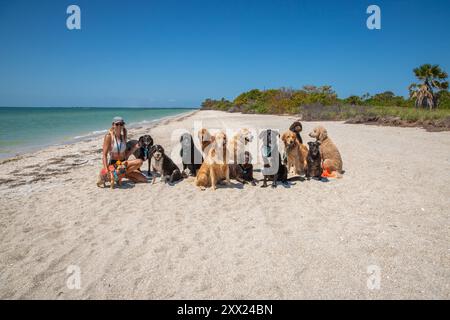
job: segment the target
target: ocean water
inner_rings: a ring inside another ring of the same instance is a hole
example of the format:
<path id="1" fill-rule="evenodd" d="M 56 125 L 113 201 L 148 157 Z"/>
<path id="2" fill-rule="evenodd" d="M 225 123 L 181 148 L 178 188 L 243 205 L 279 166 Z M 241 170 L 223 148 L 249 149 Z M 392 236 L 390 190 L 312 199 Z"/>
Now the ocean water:
<path id="1" fill-rule="evenodd" d="M 134 127 L 166 117 L 188 112 L 194 110 L 182 108 L 177 109 L 157 108 L 28 108 L 0 107 L 0 158 L 10 157 L 16 154 L 44 147 L 49 145 L 72 142 L 93 136 L 103 134 L 110 128 L 113 116 L 120 116 L 124 118 L 127 128 Z"/>

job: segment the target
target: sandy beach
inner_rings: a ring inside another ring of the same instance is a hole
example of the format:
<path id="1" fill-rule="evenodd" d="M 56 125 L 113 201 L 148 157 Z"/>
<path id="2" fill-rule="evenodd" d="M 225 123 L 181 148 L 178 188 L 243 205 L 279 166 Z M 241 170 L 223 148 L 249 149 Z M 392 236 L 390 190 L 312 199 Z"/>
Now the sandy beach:
<path id="1" fill-rule="evenodd" d="M 126 183 L 121 189 L 98 188 L 95 183 L 101 164 L 102 136 L 70 145 L 55 146 L 0 162 L 0 299 L 324 299 L 450 299 L 450 132 L 427 132 L 422 129 L 345 124 L 341 122 L 303 122 L 303 140 L 312 141 L 307 135 L 318 123 L 324 125 L 341 152 L 346 172 L 343 179 L 331 179 L 327 182 L 298 181 L 289 188 L 263 189 L 233 182 L 232 186 L 202 192 L 195 187 L 191 177 L 171 187 L 159 182 L 155 185 Z M 130 139 L 148 133 L 169 152 L 172 148 L 171 135 L 177 129 L 193 131 L 194 123 L 200 121 L 208 128 L 272 128 L 285 131 L 295 119 L 289 116 L 249 115 L 209 111 L 197 111 L 190 114 L 166 119 L 155 126 L 130 129 Z M 67 286 L 69 266 L 79 267 L 81 284 L 79 289 Z M 379 288 L 368 288 L 369 272 L 374 265 L 380 272 Z M 261 179 L 261 173 L 256 171 L 256 178 Z M 147 170 L 146 162 L 141 169 Z"/>

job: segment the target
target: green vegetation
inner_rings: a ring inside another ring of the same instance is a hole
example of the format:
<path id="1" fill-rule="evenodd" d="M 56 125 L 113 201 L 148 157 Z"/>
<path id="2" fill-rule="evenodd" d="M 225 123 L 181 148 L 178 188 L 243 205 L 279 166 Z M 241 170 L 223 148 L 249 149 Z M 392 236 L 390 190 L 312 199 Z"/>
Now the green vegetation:
<path id="1" fill-rule="evenodd" d="M 415 76 L 422 82 L 419 84 L 414 83 L 409 86 L 410 96 L 413 99 L 415 99 L 415 107 L 428 107 L 431 109 L 435 108 L 439 103 L 438 97 L 440 96 L 442 91 L 448 93 L 448 83 L 449 82 L 445 81 L 449 75 L 441 69 L 438 65 L 425 64 L 417 68 L 414 69 Z M 436 95 L 435 90 L 440 90 Z"/>
<path id="2" fill-rule="evenodd" d="M 389 91 L 373 95 L 366 94 L 362 96 L 351 96 L 345 99 L 339 99 L 337 95 L 330 86 L 323 86 L 319 87 L 313 86 L 305 86 L 301 89 L 297 90 L 285 88 L 277 89 L 262 90 L 254 89 L 243 93 L 238 96 L 232 101 L 227 100 L 223 98 L 219 100 L 206 99 L 202 104 L 202 109 L 209 109 L 233 112 L 254 113 L 283 114 L 295 114 L 302 113 L 303 108 L 311 105 L 332 106 L 343 106 L 347 105 L 354 106 L 382 106 L 389 107 L 393 106 L 400 107 L 414 107 L 414 101 L 410 99 L 406 99 Z M 445 99 L 449 100 L 448 95 Z"/>
<path id="3" fill-rule="evenodd" d="M 304 120 L 335 120 L 366 119 L 365 122 L 376 121 L 381 122 L 386 119 L 411 123 L 416 122 L 420 123 L 444 119 L 450 123 L 450 94 L 448 90 L 447 74 L 438 66 L 426 64 L 414 69 L 414 74 L 423 83 L 410 85 L 410 97 L 396 96 L 393 92 L 388 91 L 371 95 L 367 93 L 361 96 L 353 95 L 343 99 L 339 98 L 331 86 L 315 86 L 309 85 L 297 90 L 289 88 L 272 89 L 264 90 L 254 89 L 239 95 L 232 101 L 224 99 L 218 100 L 206 99 L 202 104 L 202 109 L 249 113 L 278 114 L 292 114 L 301 115 Z"/>

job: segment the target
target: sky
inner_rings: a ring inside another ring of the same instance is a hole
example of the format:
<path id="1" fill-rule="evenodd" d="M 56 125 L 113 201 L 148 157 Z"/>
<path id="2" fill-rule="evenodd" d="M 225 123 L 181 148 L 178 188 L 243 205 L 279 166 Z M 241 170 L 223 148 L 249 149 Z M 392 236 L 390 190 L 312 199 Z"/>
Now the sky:
<path id="1" fill-rule="evenodd" d="M 300 0 L 257 1 L 251 0 L 141 0 L 56 0 L 22 1 L 0 0 L 0 106 L 100 107 L 197 107 L 206 98 L 233 98 L 246 90 L 287 87 L 297 89 L 305 85 L 331 85 L 341 97 L 388 91 L 407 96 L 407 86 L 415 81 L 412 69 L 424 63 L 440 64 L 446 71 L 450 71 L 450 0 L 342 0 L 338 1 Z M 66 27 L 67 7 L 73 3 L 81 8 L 81 30 L 70 30 Z M 381 10 L 381 30 L 369 30 L 366 25 L 368 5 L 377 4 Z"/>

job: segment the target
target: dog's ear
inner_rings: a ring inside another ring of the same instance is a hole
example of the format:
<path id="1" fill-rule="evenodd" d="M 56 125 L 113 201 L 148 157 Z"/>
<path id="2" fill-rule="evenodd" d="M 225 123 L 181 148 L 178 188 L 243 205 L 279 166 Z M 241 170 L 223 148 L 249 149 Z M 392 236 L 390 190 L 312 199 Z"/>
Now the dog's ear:
<path id="1" fill-rule="evenodd" d="M 319 134 L 319 139 L 317 140 L 322 141 L 323 141 L 328 137 L 327 132 L 328 131 L 324 128 L 322 128 Z"/>
<path id="2" fill-rule="evenodd" d="M 316 139 L 319 139 L 320 131 L 320 127 L 315 127 L 317 128 L 314 128 L 312 132 L 309 133 L 309 136 Z"/>
<path id="3" fill-rule="evenodd" d="M 201 144 L 202 141 L 202 130 L 200 129 L 197 134 L 198 139 Z"/>
<path id="4" fill-rule="evenodd" d="M 317 141 L 317 143 L 316 141 L 317 145 L 321 146 L 319 145 L 321 145 L 321 141 Z"/>
<path id="5" fill-rule="evenodd" d="M 153 155 L 153 154 L 156 150 L 157 145 L 154 145 L 150 148 L 149 153 L 149 157 Z"/>
<path id="6" fill-rule="evenodd" d="M 248 157 L 249 161 L 247 162 L 251 163 L 252 161 L 252 156 L 250 152 L 249 151 L 245 151 L 244 155 Z"/>
<path id="7" fill-rule="evenodd" d="M 143 145 L 144 140 L 144 136 L 141 136 L 138 141 L 139 141 L 139 144 L 142 145 Z"/>

